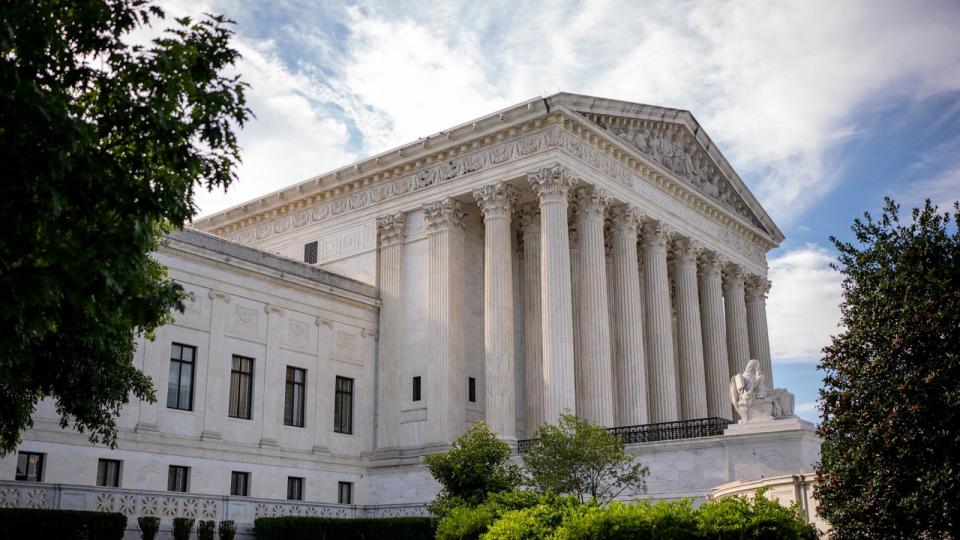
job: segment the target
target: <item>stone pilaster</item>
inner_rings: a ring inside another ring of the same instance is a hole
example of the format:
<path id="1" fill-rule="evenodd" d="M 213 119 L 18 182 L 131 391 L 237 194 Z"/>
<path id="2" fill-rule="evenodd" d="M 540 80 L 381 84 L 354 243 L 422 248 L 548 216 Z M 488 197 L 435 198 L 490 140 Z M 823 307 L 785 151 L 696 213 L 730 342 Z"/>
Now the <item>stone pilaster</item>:
<path id="1" fill-rule="evenodd" d="M 667 262 L 667 244 L 670 231 L 658 221 L 651 221 L 643 224 L 644 264 L 644 281 L 646 306 L 645 329 L 647 341 L 646 353 L 650 383 L 650 419 L 653 423 L 675 421 L 680 417 L 676 398 L 677 387 L 673 340 L 672 319 Z"/>
<path id="2" fill-rule="evenodd" d="M 528 175 L 528 180 L 539 199 L 541 214 L 541 289 L 543 356 L 544 402 L 544 422 L 556 423 L 562 411 L 576 412 L 575 401 L 571 278 L 567 215 L 568 193 L 577 180 L 559 166 L 543 169 Z"/>
<path id="3" fill-rule="evenodd" d="M 317 364 L 312 376 L 308 374 L 311 387 L 307 386 L 307 395 L 313 396 L 314 412 L 313 420 L 307 417 L 307 423 L 314 431 L 314 441 L 312 451 L 315 455 L 329 452 L 329 440 L 334 426 L 334 388 L 336 375 L 331 358 L 331 353 L 334 337 L 334 322 L 317 317 L 314 322 L 317 328 Z M 306 403 L 311 403 L 309 397 Z"/>
<path id="4" fill-rule="evenodd" d="M 617 424 L 623 426 L 649 424 L 647 373 L 644 345 L 644 320 L 637 247 L 639 219 L 636 209 L 622 205 L 612 208 L 612 255 L 614 270 L 614 289 L 616 293 L 613 297 L 614 314 L 613 319 L 617 344 L 614 365 L 614 377 L 617 389 Z"/>
<path id="5" fill-rule="evenodd" d="M 516 439 L 516 421 L 514 337 L 513 274 L 511 227 L 511 214 L 517 202 L 517 195 L 512 187 L 504 183 L 497 183 L 480 188 L 473 192 L 484 218 L 484 297 L 486 408 L 486 420 L 491 429 L 503 439 Z"/>
<path id="6" fill-rule="evenodd" d="M 708 416 L 713 417 L 731 418 L 732 410 L 728 390 L 729 381 L 732 376 L 729 370 L 724 307 L 721 272 L 724 262 L 715 252 L 705 252 L 700 256 L 699 273 L 699 288 L 701 323 Z"/>
<path id="7" fill-rule="evenodd" d="M 759 361 L 769 387 L 773 388 L 773 378 L 766 311 L 766 299 L 770 286 L 770 281 L 760 275 L 752 275 L 747 278 L 745 288 L 747 323 L 750 357 Z"/>
<path id="8" fill-rule="evenodd" d="M 541 285 L 540 280 L 541 264 L 540 260 L 541 220 L 539 205 L 535 203 L 527 203 L 520 209 L 519 216 L 523 246 L 523 285 L 524 327 L 525 407 L 526 435 L 529 439 L 544 422 L 544 385 L 541 299 Z"/>
<path id="9" fill-rule="evenodd" d="M 460 203 L 450 198 L 424 205 L 424 216 L 428 242 L 428 311 L 430 318 L 428 329 L 428 369 L 423 387 L 427 403 L 431 442 L 450 444 L 463 430 L 465 424 L 466 388 L 463 330 L 464 248 L 464 220 L 466 213 Z"/>
<path id="10" fill-rule="evenodd" d="M 230 366 L 232 361 L 231 356 L 225 345 L 225 329 L 227 314 L 226 309 L 231 300 L 231 295 L 215 290 L 210 290 L 211 310 L 208 359 L 205 371 L 203 405 L 204 414 L 203 421 L 202 439 L 222 439 L 220 429 L 228 413 L 228 405 L 229 387 L 217 388 L 216 384 L 223 379 L 213 376 L 217 372 L 226 373 L 229 381 Z"/>
<path id="11" fill-rule="evenodd" d="M 400 410 L 400 351 L 402 326 L 403 252 L 406 218 L 405 213 L 398 213 L 378 219 L 379 263 L 379 286 L 381 298 L 379 355 L 378 392 L 377 448 L 387 448 L 399 446 Z"/>
<path id="12" fill-rule="evenodd" d="M 603 426 L 613 427 L 615 423 L 613 400 L 612 364 L 604 235 L 604 220 L 609 198 L 603 190 L 595 186 L 582 186 L 576 190 L 574 198 L 580 242 L 580 252 L 578 268 L 579 280 L 579 298 L 578 305 L 581 341 L 578 376 L 582 385 L 582 401 L 577 402 L 577 412 L 580 417 Z"/>
<path id="13" fill-rule="evenodd" d="M 729 373 L 733 374 L 743 372 L 749 359 L 749 349 L 744 290 L 744 274 L 742 268 L 734 264 L 728 264 L 724 269 L 723 282 Z"/>
<path id="14" fill-rule="evenodd" d="M 705 384 L 704 361 L 698 289 L 697 262 L 700 247 L 689 239 L 684 238 L 673 241 L 673 260 L 674 290 L 676 302 L 676 313 L 677 355 L 679 366 L 679 385 L 681 401 L 681 419 L 694 419 L 708 417 L 708 411 Z"/>
<path id="15" fill-rule="evenodd" d="M 284 309 L 268 304 L 263 307 L 267 317 L 267 333 L 266 354 L 261 366 L 263 375 L 257 383 L 260 401 L 261 433 L 260 446 L 277 446 L 279 426 L 283 423 L 283 401 L 285 397 L 284 392 L 277 392 L 272 390 L 285 388 L 285 366 L 280 357 L 281 323 L 285 313 Z"/>

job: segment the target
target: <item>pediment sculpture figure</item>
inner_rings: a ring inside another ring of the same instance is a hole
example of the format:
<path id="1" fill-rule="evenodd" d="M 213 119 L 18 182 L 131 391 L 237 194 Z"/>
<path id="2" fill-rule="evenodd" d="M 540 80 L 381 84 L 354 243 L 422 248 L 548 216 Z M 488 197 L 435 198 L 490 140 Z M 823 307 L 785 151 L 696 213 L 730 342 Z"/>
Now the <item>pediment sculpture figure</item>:
<path id="1" fill-rule="evenodd" d="M 740 418 L 739 423 L 746 423 L 764 421 L 793 416 L 794 412 L 794 395 L 784 388 L 769 389 L 765 376 L 757 359 L 750 359 L 743 373 L 736 374 L 731 379 L 729 387 L 731 401 Z"/>

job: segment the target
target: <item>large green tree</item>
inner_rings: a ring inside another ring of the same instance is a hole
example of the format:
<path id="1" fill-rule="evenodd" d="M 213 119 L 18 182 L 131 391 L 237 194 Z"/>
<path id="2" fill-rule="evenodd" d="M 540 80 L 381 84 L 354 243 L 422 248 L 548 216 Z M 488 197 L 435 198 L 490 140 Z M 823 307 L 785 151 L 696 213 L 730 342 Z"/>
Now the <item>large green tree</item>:
<path id="1" fill-rule="evenodd" d="M 840 253 L 837 268 L 843 275 L 842 331 L 825 350 L 820 368 L 826 372 L 821 397 L 823 410 L 819 433 L 824 441 L 818 475 L 819 512 L 831 522 L 835 538 L 960 538 L 960 238 L 955 221 L 960 218 L 960 205 L 954 204 L 953 225 L 949 214 L 941 214 L 927 201 L 923 208 L 913 210 L 911 222 L 901 223 L 898 206 L 888 198 L 881 216 L 876 221 L 868 214 L 853 222 L 854 243 L 831 239 Z"/>
<path id="2" fill-rule="evenodd" d="M 131 45 L 165 14 L 144 0 L 35 1 L 0 2 L 0 213 L 4 225 L 0 234 L 0 442 L 0 455 L 14 450 L 39 399 L 53 397 L 63 423 L 89 433 L 93 442 L 116 443 L 115 417 L 131 395 L 146 400 L 156 399 L 151 382 L 132 362 L 136 339 L 169 320 L 172 309 L 183 309 L 184 292 L 148 254 L 161 244 L 164 232 L 181 226 L 195 214 L 194 188 L 226 187 L 232 182 L 239 153 L 234 131 L 248 119 L 243 82 L 228 73 L 239 55 L 230 45 L 230 22 L 216 15 L 199 20 L 181 19 L 146 46 Z"/>

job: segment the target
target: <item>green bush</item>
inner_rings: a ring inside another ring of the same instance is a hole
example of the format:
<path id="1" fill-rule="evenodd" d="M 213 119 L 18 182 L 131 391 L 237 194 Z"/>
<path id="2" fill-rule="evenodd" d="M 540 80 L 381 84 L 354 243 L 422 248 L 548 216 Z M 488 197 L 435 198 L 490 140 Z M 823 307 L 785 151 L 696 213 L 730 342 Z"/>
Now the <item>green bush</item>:
<path id="1" fill-rule="evenodd" d="M 197 533 L 198 540 L 214 540 L 214 536 L 216 528 L 216 522 L 212 520 L 202 520 L 198 522 Z"/>
<path id="2" fill-rule="evenodd" d="M 638 538 L 691 539 L 702 538 L 696 512 L 692 507 L 692 501 L 686 500 L 678 502 L 659 502 L 653 505 L 645 501 L 634 504 L 614 502 L 607 506 L 587 505 L 583 511 L 570 513 L 556 532 L 556 539 L 561 540 L 624 540 Z"/>
<path id="3" fill-rule="evenodd" d="M 139 517 L 137 521 L 141 534 L 142 540 L 154 540 L 159 530 L 160 523 L 160 519 L 157 517 L 143 516 L 145 517 Z"/>
<path id="4" fill-rule="evenodd" d="M 701 529 L 707 537 L 721 539 L 757 539 L 816 540 L 817 530 L 805 520 L 798 504 L 788 507 L 781 506 L 777 501 L 767 499 L 760 490 L 753 498 L 737 497 L 727 497 L 704 504 L 697 510 Z"/>
<path id="5" fill-rule="evenodd" d="M 219 523 L 218 535 L 220 540 L 234 540 L 236 532 L 236 526 L 234 520 L 224 520 Z"/>
<path id="6" fill-rule="evenodd" d="M 7 508 L 0 510 L 0 538 L 34 538 L 38 539 L 55 538 L 80 538 L 90 540 L 119 540 L 123 538 L 127 522 L 127 516 L 117 513 L 59 510 Z"/>
<path id="7" fill-rule="evenodd" d="M 476 506 L 464 505 L 449 509 L 438 523 L 437 530 L 437 540 L 477 540 L 488 528 L 495 521 L 502 515 L 513 510 L 518 510 L 535 506 L 541 501 L 541 497 L 531 492 L 521 491 L 509 491 L 490 494 L 484 503 Z"/>
<path id="8" fill-rule="evenodd" d="M 174 540 L 189 540 L 190 536 L 195 520 L 192 518 L 173 518 L 172 536 Z"/>
<path id="9" fill-rule="evenodd" d="M 346 519 L 290 516 L 292 517 L 256 518 L 254 532 L 257 540 L 294 540 L 305 539 L 346 540 L 360 539 L 377 540 L 433 540 L 435 533 L 434 522 L 429 518 L 415 517 L 393 518 L 368 518 Z"/>
<path id="10" fill-rule="evenodd" d="M 549 497 L 540 504 L 526 509 L 509 511 L 491 525 L 488 530 L 483 536 L 483 540 L 536 540 L 550 537 L 568 514 L 576 513 L 586 506 L 570 498 L 553 498 Z"/>

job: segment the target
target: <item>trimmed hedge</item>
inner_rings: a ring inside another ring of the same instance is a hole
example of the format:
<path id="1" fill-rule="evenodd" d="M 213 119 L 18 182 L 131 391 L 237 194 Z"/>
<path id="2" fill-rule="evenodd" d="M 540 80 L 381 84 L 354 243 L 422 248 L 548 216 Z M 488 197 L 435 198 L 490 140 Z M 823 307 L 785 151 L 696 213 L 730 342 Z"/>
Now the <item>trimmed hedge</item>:
<path id="1" fill-rule="evenodd" d="M 0 510 L 0 538 L 29 538 L 44 539 L 63 538 L 89 540 L 121 540 L 125 532 L 128 517 L 120 513 L 62 510 L 9 508 Z"/>
<path id="2" fill-rule="evenodd" d="M 433 519 L 422 517 L 380 518 L 367 518 L 347 519 L 291 516 L 292 517 L 256 518 L 254 532 L 257 540 L 298 540 L 305 539 L 344 540 L 362 539 L 371 540 L 432 540 L 436 531 Z"/>

